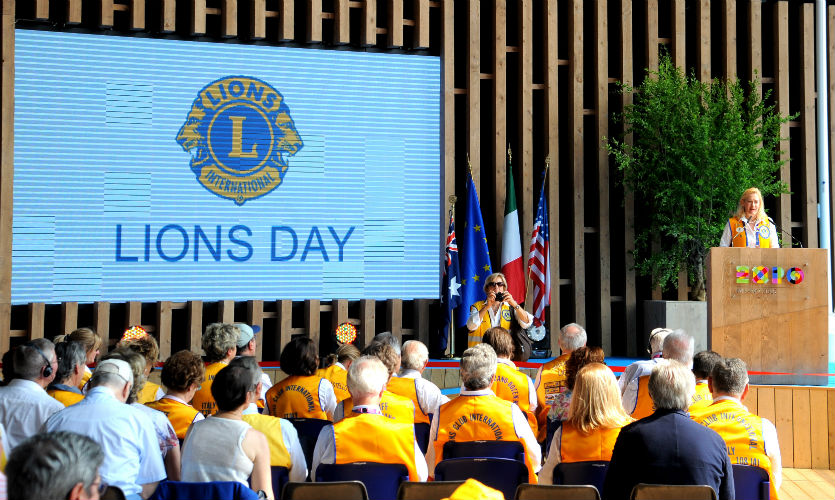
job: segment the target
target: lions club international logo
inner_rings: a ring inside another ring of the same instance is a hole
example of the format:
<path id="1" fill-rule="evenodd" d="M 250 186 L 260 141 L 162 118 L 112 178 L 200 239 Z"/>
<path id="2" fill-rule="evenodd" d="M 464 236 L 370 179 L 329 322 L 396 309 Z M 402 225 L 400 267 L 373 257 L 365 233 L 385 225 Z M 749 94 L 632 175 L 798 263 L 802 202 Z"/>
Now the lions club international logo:
<path id="1" fill-rule="evenodd" d="M 269 193 L 281 183 L 288 167 L 288 159 L 299 151 L 303 145 L 282 95 L 270 85 L 256 78 L 240 76 L 229 76 L 210 83 L 200 91 L 177 137 L 177 141 L 185 151 L 191 154 L 190 166 L 199 181 L 206 189 L 223 198 L 231 199 L 238 205 Z"/>

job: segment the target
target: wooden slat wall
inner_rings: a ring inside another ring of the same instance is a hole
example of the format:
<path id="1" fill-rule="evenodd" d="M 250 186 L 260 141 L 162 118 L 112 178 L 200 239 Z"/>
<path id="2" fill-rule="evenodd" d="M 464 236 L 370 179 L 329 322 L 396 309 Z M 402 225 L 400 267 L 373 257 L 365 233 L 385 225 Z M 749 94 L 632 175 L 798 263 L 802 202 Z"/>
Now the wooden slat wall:
<path id="1" fill-rule="evenodd" d="M 609 127 L 609 117 L 631 103 L 631 95 L 609 91 L 613 80 L 637 85 L 644 76 L 644 67 L 657 67 L 659 45 L 667 45 L 675 63 L 695 71 L 700 79 L 758 72 L 764 83 L 774 89 L 774 102 L 781 113 L 800 111 L 799 119 L 781 129 L 784 136 L 797 126 L 795 142 L 783 146 L 785 164 L 780 174 L 793 192 L 777 199 L 775 217 L 782 229 L 802 231 L 804 246 L 817 246 L 814 113 L 813 4 L 783 0 L 723 0 L 711 10 L 711 0 L 598 0 L 590 3 L 582 0 L 460 0 L 457 6 L 452 0 L 356 0 L 310 1 L 222 0 L 39 0 L 29 3 L 2 0 L 2 100 L 0 194 L 0 235 L 12 234 L 14 20 L 53 26 L 78 26 L 86 30 L 107 29 L 124 35 L 182 33 L 217 39 L 260 40 L 268 44 L 292 43 L 404 52 L 416 50 L 441 57 L 442 191 L 439 195 L 438 249 L 445 236 L 449 195 L 462 194 L 468 155 L 486 219 L 494 219 L 489 240 L 494 269 L 499 267 L 507 145 L 512 143 L 523 247 L 527 246 L 546 155 L 552 159 L 547 184 L 551 227 L 552 303 L 547 316 L 552 331 L 571 321 L 591 324 L 590 339 L 599 340 L 608 353 L 634 355 L 642 351 L 645 334 L 638 303 L 657 295 L 632 269 L 636 200 L 629 194 L 617 195 L 615 167 L 601 146 L 601 136 L 619 133 Z M 27 337 L 38 306 L 11 307 L 11 237 L 0 238 L 0 351 L 8 347 L 11 337 Z M 201 302 L 157 304 L 161 325 L 182 306 L 195 324 L 202 314 Z M 341 306 L 309 301 L 306 327 L 324 328 L 315 312 L 331 306 L 341 314 Z M 112 306 L 95 305 L 96 324 L 107 329 Z M 73 322 L 78 306 L 65 305 L 59 313 L 64 326 Z M 835 51 L 835 6 L 830 5 L 830 52 Z M 285 325 L 293 306 L 283 300 L 276 315 Z M 663 298 L 683 298 L 688 290 L 683 275 L 676 290 Z M 429 321 L 422 314 L 413 327 L 429 337 Z M 375 307 L 363 301 L 361 317 L 374 321 Z M 199 329 L 187 332 L 189 345 L 199 346 Z M 226 318 L 234 314 L 234 303 L 220 306 Z M 831 121 L 835 124 L 835 107 L 830 93 Z M 249 303 L 255 318 L 261 305 Z M 790 61 L 796 61 L 800 71 L 790 71 Z M 830 57 L 830 74 L 835 76 L 835 68 Z"/>

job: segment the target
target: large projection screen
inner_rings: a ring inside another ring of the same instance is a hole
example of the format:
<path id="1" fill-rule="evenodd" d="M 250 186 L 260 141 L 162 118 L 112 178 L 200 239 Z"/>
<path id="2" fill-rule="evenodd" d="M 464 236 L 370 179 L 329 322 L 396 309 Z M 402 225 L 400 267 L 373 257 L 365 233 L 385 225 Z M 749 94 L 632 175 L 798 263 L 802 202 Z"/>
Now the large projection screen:
<path id="1" fill-rule="evenodd" d="M 17 29 L 15 49 L 14 188 L 12 278 L 12 302 L 195 300 L 437 298 L 439 293 L 440 135 L 440 63 L 437 57 L 151 39 Z"/>

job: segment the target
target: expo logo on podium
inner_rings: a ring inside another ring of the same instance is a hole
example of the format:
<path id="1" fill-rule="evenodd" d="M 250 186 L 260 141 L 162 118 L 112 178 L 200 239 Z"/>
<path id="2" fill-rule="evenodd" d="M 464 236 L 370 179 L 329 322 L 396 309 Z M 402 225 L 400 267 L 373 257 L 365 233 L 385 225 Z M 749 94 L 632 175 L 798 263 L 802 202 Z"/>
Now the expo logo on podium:
<path id="1" fill-rule="evenodd" d="M 736 266 L 736 284 L 776 285 L 787 284 L 792 285 L 796 285 L 804 281 L 805 274 L 801 267 L 793 267 L 786 269 L 779 267 L 755 266 Z"/>

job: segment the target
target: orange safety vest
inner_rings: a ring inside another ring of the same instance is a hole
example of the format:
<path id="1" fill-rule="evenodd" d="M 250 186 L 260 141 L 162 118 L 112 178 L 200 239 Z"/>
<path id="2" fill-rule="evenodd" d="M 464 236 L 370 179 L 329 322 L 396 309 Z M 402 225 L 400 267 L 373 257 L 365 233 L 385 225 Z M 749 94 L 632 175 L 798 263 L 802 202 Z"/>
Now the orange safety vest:
<path id="1" fill-rule="evenodd" d="M 729 221 L 731 236 L 731 247 L 747 247 L 747 233 L 745 230 L 743 222 L 735 217 L 731 217 Z M 756 227 L 758 243 L 758 247 L 763 248 L 771 248 L 769 220 L 758 222 Z"/>
<path id="2" fill-rule="evenodd" d="M 691 414 L 700 412 L 712 404 L 713 400 L 707 382 L 697 383 L 695 392 L 688 410 Z"/>
<path id="3" fill-rule="evenodd" d="M 270 415 L 285 418 L 311 418 L 331 420 L 321 406 L 319 395 L 319 387 L 323 377 L 315 374 L 308 376 L 289 376 L 271 387 L 266 394 L 267 405 Z"/>
<path id="4" fill-rule="evenodd" d="M 517 404 L 525 414 L 535 437 L 538 433 L 538 426 L 536 418 L 530 407 L 530 398 L 528 380 L 528 376 L 510 366 L 501 363 L 497 363 L 497 368 L 491 389 L 499 397 L 507 401 Z"/>
<path id="5" fill-rule="evenodd" d="M 46 392 L 55 399 L 63 404 L 65 407 L 70 406 L 80 401 L 84 398 L 84 395 L 78 393 L 56 389 L 51 389 Z"/>
<path id="6" fill-rule="evenodd" d="M 190 425 L 193 423 L 196 416 L 200 412 L 192 406 L 167 397 L 164 397 L 156 401 L 151 401 L 145 405 L 151 408 L 163 412 L 169 420 L 179 440 L 183 440 Z"/>
<path id="7" fill-rule="evenodd" d="M 214 414 L 217 410 L 217 405 L 211 393 L 211 388 L 214 378 L 220 370 L 227 366 L 227 363 L 219 361 L 206 366 L 205 372 L 205 379 L 200 388 L 195 394 L 192 402 L 192 406 L 201 412 L 206 417 Z"/>
<path id="8" fill-rule="evenodd" d="M 713 403 L 695 418 L 695 421 L 712 429 L 722 437 L 726 444 L 728 453 L 732 464 L 747 465 L 760 467 L 768 472 L 770 479 L 770 499 L 779 500 L 772 476 L 771 463 L 769 458 L 766 454 L 762 428 L 762 418 L 747 411 L 742 404 L 734 400 L 722 400 Z"/>
<path id="9" fill-rule="evenodd" d="M 281 419 L 276 417 L 258 414 L 247 414 L 242 416 L 243 420 L 257 430 L 263 433 L 267 439 L 270 451 L 270 466 L 276 466 L 285 467 L 289 470 L 292 466 L 292 461 L 288 450 L 283 438 L 283 434 L 281 430 Z"/>
<path id="10" fill-rule="evenodd" d="M 324 378 L 330 381 L 333 386 L 335 396 L 337 400 L 337 403 L 350 397 L 347 385 L 347 370 L 346 370 L 335 363 L 327 368 L 317 370 L 317 376 Z"/>
<path id="11" fill-rule="evenodd" d="M 414 425 L 417 413 L 415 409 L 415 404 L 407 397 L 396 394 L 385 389 L 380 401 L 380 407 L 382 414 L 390 420 L 400 423 Z M 342 402 L 343 406 L 343 419 L 359 415 L 351 411 L 354 405 L 351 397 Z"/>
<path id="12" fill-rule="evenodd" d="M 146 380 L 145 384 L 142 389 L 137 395 L 137 401 L 141 404 L 145 404 L 152 401 L 156 400 L 157 391 L 161 388 L 159 385 L 148 380 Z"/>
<path id="13" fill-rule="evenodd" d="M 513 310 L 507 303 L 502 303 L 500 313 L 500 325 L 492 325 L 491 320 L 490 313 L 487 312 L 484 319 L 476 329 L 468 333 L 468 348 L 476 345 L 482 342 L 482 338 L 485 332 L 494 326 L 500 326 L 509 331 L 513 319 Z M 478 301 L 471 306 L 470 313 L 478 312 L 484 305 L 486 301 Z"/>
<path id="14" fill-rule="evenodd" d="M 613 449 L 621 428 L 599 428 L 592 430 L 588 435 L 582 432 L 569 422 L 564 421 L 561 428 L 562 435 L 560 449 L 561 462 L 602 461 L 610 461 Z"/>
<path id="15" fill-rule="evenodd" d="M 420 481 L 415 462 L 415 435 L 413 425 L 392 421 L 378 414 L 362 413 L 350 418 L 346 418 L 333 425 L 334 441 L 334 464 L 344 464 L 358 462 L 371 462 L 391 464 L 403 464 L 408 468 L 410 481 Z"/>
<path id="16" fill-rule="evenodd" d="M 439 414 L 434 417 L 438 419 L 438 429 L 436 439 L 433 444 L 435 451 L 435 466 L 443 459 L 443 448 L 445 443 L 449 441 L 457 441 L 464 442 L 484 440 L 509 441 L 517 441 L 525 445 L 516 432 L 512 416 L 512 403 L 493 395 L 481 395 L 475 396 L 461 395 L 442 405 L 439 410 Z M 533 462 L 532 454 L 526 448 L 525 453 L 525 460 L 529 475 L 529 483 L 537 484 L 536 466 Z"/>
<path id="17" fill-rule="evenodd" d="M 638 389 L 636 405 L 631 414 L 632 417 L 637 420 L 653 414 L 655 410 L 654 404 L 649 394 L 648 388 L 648 384 L 650 376 L 649 375 L 645 375 L 638 378 L 639 388 Z"/>
<path id="18" fill-rule="evenodd" d="M 412 401 L 415 409 L 414 416 L 414 423 L 430 423 L 429 415 L 425 412 L 432 409 L 425 409 L 421 407 L 417 397 L 417 384 L 416 379 L 395 376 L 390 379 L 386 387 L 387 391 L 407 398 Z"/>
<path id="19" fill-rule="evenodd" d="M 84 369 L 85 370 L 81 380 L 79 383 L 78 388 L 79 390 L 83 390 L 85 386 L 91 377 L 92 375 L 92 371 L 88 368 L 90 367 L 85 366 Z"/>

